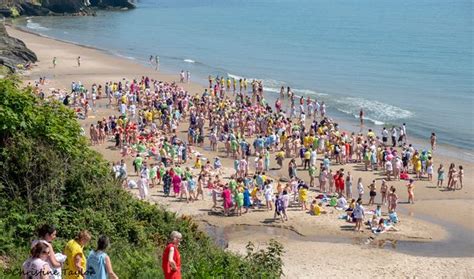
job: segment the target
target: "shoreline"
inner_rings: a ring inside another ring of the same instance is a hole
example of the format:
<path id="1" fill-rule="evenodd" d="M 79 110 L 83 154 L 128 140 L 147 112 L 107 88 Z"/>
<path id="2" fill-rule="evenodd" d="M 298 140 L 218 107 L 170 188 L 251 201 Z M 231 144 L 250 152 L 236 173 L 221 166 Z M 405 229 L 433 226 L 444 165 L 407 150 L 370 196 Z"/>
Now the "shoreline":
<path id="1" fill-rule="evenodd" d="M 115 80 L 125 77 L 129 78 L 138 77 L 144 75 L 158 76 L 159 79 L 168 80 L 176 80 L 177 76 L 163 74 L 134 61 L 116 57 L 109 53 L 97 49 L 84 47 L 69 43 L 63 42 L 36 34 L 16 29 L 11 29 L 7 28 L 11 35 L 11 30 L 16 30 L 17 35 L 24 38 L 26 33 L 43 39 L 52 44 L 56 44 L 60 43 L 59 47 L 70 48 L 70 50 L 66 50 L 60 55 L 69 55 L 77 51 L 83 51 L 89 55 L 93 55 L 101 63 L 97 64 L 97 61 L 90 62 L 91 70 L 87 70 L 89 61 L 84 62 L 84 68 L 77 69 L 73 68 L 62 69 L 63 73 L 55 73 L 61 71 L 60 66 L 56 70 L 49 66 L 50 64 L 45 55 L 54 50 L 43 50 L 39 56 L 40 60 L 30 73 L 30 77 L 34 77 L 33 80 L 36 79 L 35 74 L 48 73 L 52 73 L 53 77 L 47 87 L 51 85 L 63 85 L 57 88 L 68 88 L 68 83 L 76 78 L 83 78 L 84 84 L 89 87 L 93 82 L 104 82 L 107 80 Z M 245 216 L 224 218 L 217 216 L 210 215 L 207 210 L 200 211 L 201 208 L 191 208 L 185 203 L 179 203 L 161 197 L 155 190 L 152 194 L 154 201 L 171 210 L 179 213 L 179 214 L 200 216 L 196 219 L 202 218 L 209 221 L 224 227 L 228 225 L 236 224 L 239 219 L 239 223 L 250 224 L 260 224 L 262 220 L 268 217 L 269 212 L 253 212 Z M 293 217 L 292 219 L 298 218 L 298 224 L 289 224 L 294 226 L 294 229 L 300 233 L 305 234 L 304 231 L 309 232 L 316 232 L 320 235 L 324 235 L 323 223 L 335 222 L 330 229 L 338 228 L 340 224 L 333 220 L 334 214 L 327 214 L 324 218 L 316 219 L 311 216 L 303 216 Z M 416 217 L 418 211 L 414 210 L 415 218 L 409 217 L 410 213 L 403 215 L 403 220 L 407 222 L 407 230 L 410 226 L 426 226 L 426 232 L 433 232 L 437 235 L 433 239 L 443 241 L 446 237 L 446 230 L 438 225 L 435 225 L 430 222 L 422 221 Z M 337 246 L 341 246 L 341 249 L 348 249 L 354 253 L 371 254 L 371 252 L 378 255 L 388 255 L 391 257 L 412 257 L 410 256 L 396 252 L 381 250 L 367 252 L 356 246 L 352 247 L 351 244 L 341 244 L 331 243 L 325 244 L 315 243 L 313 247 L 328 249 L 333 245 Z M 435 211 L 440 208 L 444 208 L 444 205 L 438 203 L 449 203 L 451 198 L 459 200 L 460 196 L 445 197 L 438 193 L 431 197 L 437 204 L 433 205 L 423 206 L 423 203 L 430 202 L 430 199 L 417 201 L 417 207 L 420 203 L 422 210 Z M 469 199 L 455 206 L 455 209 L 469 211 L 455 220 L 454 224 L 462 224 L 466 217 L 472 216 L 472 205 L 473 193 L 470 188 L 467 196 Z M 109 150 L 110 142 L 105 145 L 91 147 L 104 155 L 107 160 L 117 161 L 118 151 Z M 86 127 L 106 114 L 117 113 L 110 109 L 103 109 L 99 106 L 100 113 L 94 114 L 94 118 L 81 121 L 81 126 Z M 231 241 L 230 248 L 235 251 L 239 251 L 242 240 L 245 246 L 245 238 L 239 237 L 235 241 Z M 202 91 L 203 87 L 195 83 L 182 85 L 192 93 L 198 90 Z M 293 252 L 294 246 L 301 247 L 298 240 L 282 240 Z M 431 217 L 443 219 L 451 218 L 452 211 L 440 215 L 435 212 L 431 212 Z M 42 45 L 42 42 L 31 42 L 35 39 L 28 38 L 25 42 L 28 46 L 32 45 L 34 51 Z M 231 171 L 231 159 L 223 158 L 223 163 L 226 167 L 227 171 Z M 473 169 L 469 166 L 465 184 L 470 184 L 472 174 L 468 172 Z M 74 63 L 74 56 L 69 60 L 61 60 L 64 65 Z M 195 148 L 200 152 L 206 154 L 210 154 L 209 159 L 214 154 L 203 149 Z M 261 234 L 256 234 L 256 239 L 264 246 Z M 474 224 L 467 224 L 466 230 L 474 231 Z M 110 63 L 116 63 L 114 67 L 107 68 Z M 281 173 L 275 171 L 272 175 L 281 175 Z M 369 172 L 365 172 L 360 175 L 371 175 Z M 287 267 L 292 268 L 291 262 L 287 263 Z M 430 191 L 425 189 L 424 193 L 429 195 Z M 207 203 L 200 207 L 208 208 Z M 247 235 L 247 239 L 251 239 L 252 236 Z M 137 194 L 136 190 L 132 190 L 132 193 Z M 298 214 L 292 211 L 288 214 Z M 304 242 L 302 247 L 309 244 Z M 375 272 L 376 268 L 369 268 Z M 325 233 L 332 234 L 330 230 Z M 423 230 L 418 228 L 418 233 Z M 183 137 L 183 131 L 179 135 Z M 126 164 L 131 166 L 130 161 Z M 467 161 L 465 164 L 471 166 Z M 406 208 L 405 204 L 400 206 Z M 422 193 L 417 196 L 424 196 Z M 466 185 L 465 189 L 470 186 Z M 308 227 L 303 226 L 310 224 Z M 327 258 L 332 259 L 329 255 Z M 438 158 L 444 160 L 446 158 Z M 405 195 L 401 198 L 405 199 Z M 339 276 L 343 275 L 340 272 Z M 86 69 L 85 73 L 83 69 Z"/>
<path id="2" fill-rule="evenodd" d="M 144 59 L 119 54 L 109 50 L 89 45 L 85 45 L 74 41 L 57 38 L 33 31 L 26 26 L 22 26 L 11 22 L 9 25 L 13 28 L 29 33 L 54 40 L 97 50 L 116 57 L 133 61 L 145 67 L 149 67 L 149 63 Z M 437 142 L 437 152 L 444 157 L 449 157 L 455 160 L 465 161 L 470 163 L 474 163 L 474 149 L 463 148 L 459 146 L 443 142 Z M 336 114 L 340 115 L 332 118 L 342 125 L 340 126 L 343 128 L 347 127 L 348 130 L 356 131 L 354 128 L 360 129 L 359 121 L 356 116 L 343 112 L 336 108 L 328 105 L 327 109 L 330 115 Z M 377 132 L 381 131 L 384 126 L 388 128 L 394 125 L 398 127 L 401 123 L 406 122 L 409 124 L 410 119 L 395 121 L 399 124 L 394 124 L 390 121 L 381 125 L 374 123 L 378 120 L 371 120 L 365 119 L 366 123 L 361 131 L 366 132 L 369 128 Z M 429 149 L 429 134 L 425 137 L 415 133 L 410 133 L 410 124 L 408 126 L 408 136 L 416 148 L 421 149 Z M 269 102 L 272 106 L 277 97 L 279 97 L 279 93 L 264 91 Z M 195 79 L 192 81 L 206 88 L 207 83 L 206 77 Z M 173 75 L 173 71 L 160 65 L 160 72 L 169 75 Z M 318 99 L 321 97 L 315 96 L 310 96 L 313 99 Z M 307 97 L 310 95 L 303 94 L 302 96 Z M 297 98 L 301 95 L 295 95 Z M 228 72 L 226 76 L 230 76 Z"/>

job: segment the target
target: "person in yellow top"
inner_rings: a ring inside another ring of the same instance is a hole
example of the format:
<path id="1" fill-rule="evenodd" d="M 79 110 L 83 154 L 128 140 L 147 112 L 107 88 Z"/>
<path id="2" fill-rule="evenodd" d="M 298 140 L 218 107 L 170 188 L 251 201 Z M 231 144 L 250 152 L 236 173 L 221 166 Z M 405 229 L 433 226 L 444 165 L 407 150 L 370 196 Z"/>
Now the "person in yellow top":
<path id="1" fill-rule="evenodd" d="M 70 240 L 66 245 L 64 249 L 64 253 L 67 257 L 66 261 L 64 265 L 64 270 L 63 274 L 65 279 L 84 279 L 86 270 L 86 258 L 83 251 L 84 246 L 89 242 L 91 238 L 90 234 L 87 230 L 83 230 L 77 235 L 75 239 Z"/>
<path id="2" fill-rule="evenodd" d="M 308 188 L 306 186 L 302 186 L 298 191 L 299 195 L 299 201 L 301 204 L 303 212 L 307 210 L 307 206 L 306 204 L 307 200 L 307 196 Z"/>
<path id="3" fill-rule="evenodd" d="M 421 176 L 422 164 L 421 160 L 419 158 L 415 161 L 414 165 L 415 169 L 416 177 L 421 179 Z"/>
<path id="4" fill-rule="evenodd" d="M 310 167 L 311 150 L 309 148 L 307 149 L 306 150 L 304 154 L 304 169 L 306 169 Z"/>
<path id="5" fill-rule="evenodd" d="M 319 135 L 323 135 L 324 133 L 322 126 L 320 126 L 317 131 L 317 132 Z"/>
<path id="6" fill-rule="evenodd" d="M 376 137 L 375 133 L 371 130 L 373 129 L 369 129 L 367 135 L 368 138 L 373 139 Z"/>
<path id="7" fill-rule="evenodd" d="M 309 135 L 306 135 L 303 139 L 303 144 L 305 148 L 308 148 L 309 146 Z"/>
<path id="8" fill-rule="evenodd" d="M 152 111 L 147 111 L 145 117 L 146 115 L 146 119 L 148 123 L 154 122 L 153 121 L 153 115 Z"/>
<path id="9" fill-rule="evenodd" d="M 310 209 L 312 214 L 316 216 L 318 216 L 322 214 L 323 213 L 327 213 L 323 210 L 322 206 L 322 202 L 318 203 L 316 199 L 312 202 Z"/>

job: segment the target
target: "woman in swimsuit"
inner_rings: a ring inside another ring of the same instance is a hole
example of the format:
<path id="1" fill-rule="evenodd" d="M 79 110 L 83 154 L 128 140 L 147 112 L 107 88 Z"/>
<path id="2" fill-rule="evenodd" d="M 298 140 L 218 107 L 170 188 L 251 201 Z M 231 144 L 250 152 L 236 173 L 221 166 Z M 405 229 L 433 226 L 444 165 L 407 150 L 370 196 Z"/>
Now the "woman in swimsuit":
<path id="1" fill-rule="evenodd" d="M 398 201 L 398 197 L 395 192 L 396 192 L 396 190 L 392 185 L 390 192 L 388 196 L 388 211 L 389 213 L 397 211 L 396 210 L 396 209 Z"/>

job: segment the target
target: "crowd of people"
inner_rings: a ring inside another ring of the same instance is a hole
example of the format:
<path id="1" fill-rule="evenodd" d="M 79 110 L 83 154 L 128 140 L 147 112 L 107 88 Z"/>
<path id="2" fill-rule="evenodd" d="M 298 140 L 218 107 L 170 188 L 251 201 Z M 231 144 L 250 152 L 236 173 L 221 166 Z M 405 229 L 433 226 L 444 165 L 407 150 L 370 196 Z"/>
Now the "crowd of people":
<path id="1" fill-rule="evenodd" d="M 379 191 L 383 204 L 390 194 L 387 184 L 392 181 L 405 180 L 410 203 L 414 203 L 415 180 L 432 180 L 435 166 L 433 150 L 419 150 L 407 142 L 407 130 L 405 122 L 397 129 L 394 125 L 390 131 L 384 126 L 379 135 L 370 128 L 365 134 L 345 131 L 327 115 L 325 103 L 308 97 L 296 96 L 289 87 L 282 89 L 273 106 L 265 99 L 262 81 L 253 80 L 250 84 L 246 79 L 240 79 L 209 76 L 209 86 L 202 93 L 190 94 L 178 83 L 163 82 L 146 77 L 132 80 L 109 81 L 104 84 L 92 84 L 90 91 L 79 82 L 71 82 L 71 93 L 60 96 L 64 104 L 74 107 L 79 117 L 87 116 L 92 107 L 96 107 L 97 99 L 106 98 L 110 107 L 116 108 L 117 112 L 90 125 L 89 134 L 92 144 L 102 144 L 112 137 L 123 158 L 133 157 L 133 166 L 137 179 L 128 174 L 125 159 L 112 164 L 116 177 L 122 179 L 125 186 L 139 189 L 140 198 L 147 200 L 150 188 L 162 185 L 164 194 L 192 202 L 205 197 L 207 192 L 212 197 L 214 206 L 222 199 L 223 215 L 248 213 L 251 208 L 259 207 L 274 208 L 286 220 L 285 209 L 295 201 L 305 210 L 307 201 L 305 191 L 314 190 L 326 195 L 343 195 L 345 199 L 364 198 L 365 189 L 361 178 L 355 186 L 353 174 L 343 169 L 345 165 L 362 165 L 364 169 L 384 176 L 380 187 L 375 180 L 369 185 L 369 205 L 375 205 L 375 197 Z M 462 165 L 457 168 L 452 163 L 448 172 L 447 190 L 462 189 L 464 175 Z M 234 172 L 230 178 L 223 179 L 221 157 L 233 159 Z M 287 161 L 287 178 L 279 181 L 270 177 L 283 168 Z M 444 186 L 445 172 L 443 165 L 439 163 L 437 171 L 439 188 Z M 200 153 L 198 149 L 211 150 L 216 156 L 212 161 Z M 184 126 L 187 131 L 187 136 L 179 135 Z M 179 75 L 181 82 L 186 76 L 182 70 Z M 431 137 L 431 148 L 435 147 L 435 141 Z M 388 213 L 396 209 L 392 205 Z"/>
<path id="2" fill-rule="evenodd" d="M 251 81 L 209 76 L 209 86 L 203 92 L 194 94 L 186 91 L 179 83 L 158 81 L 145 76 L 134 80 L 107 81 L 104 85 L 93 84 L 90 91 L 79 82 L 72 82 L 70 93 L 57 94 L 64 104 L 75 108 L 78 118 L 85 118 L 97 104 L 97 100 L 105 98 L 116 113 L 90 124 L 89 135 L 92 145 L 100 145 L 112 139 L 124 159 L 112 163 L 113 172 L 126 188 L 138 188 L 140 199 L 149 200 L 150 188 L 158 188 L 165 196 L 191 203 L 211 197 L 214 210 L 221 212 L 223 216 L 238 216 L 249 213 L 256 208 L 263 208 L 273 212 L 274 219 L 283 222 L 288 220 L 288 207 L 295 207 L 316 216 L 324 214 L 330 207 L 345 213 L 340 218 L 354 223 L 354 229 L 359 232 L 368 213 L 374 217 L 365 224 L 376 234 L 393 228 L 398 221 L 396 211 L 399 200 L 397 188 L 390 184 L 394 181 L 405 180 L 409 203 L 415 203 L 415 185 L 418 180 L 433 180 L 436 138 L 431 137 L 431 150 L 417 149 L 407 141 L 407 129 L 405 123 L 398 128 L 394 126 L 390 131 L 384 127 L 378 134 L 370 128 L 366 133 L 345 131 L 327 115 L 325 103 L 308 97 L 296 96 L 289 87 L 283 87 L 273 106 L 265 99 L 262 81 Z M 447 190 L 455 190 L 463 187 L 463 167 L 451 164 L 448 171 Z M 380 178 L 370 181 L 367 190 L 361 177 L 354 183 L 354 173 L 345 170 L 356 165 Z M 58 267 L 57 260 L 52 258 L 52 246 L 44 245 L 33 250 L 35 257 L 50 262 L 51 269 Z M 76 251 L 88 241 L 87 233 L 83 233 L 64 250 Z M 80 261 L 67 255 L 66 265 L 73 270 L 86 270 L 86 266 L 79 266 Z M 438 187 L 444 187 L 445 171 L 443 164 L 437 164 Z M 226 178 L 222 160 L 233 160 L 233 171 Z M 107 238 L 100 238 L 97 249 L 103 252 L 108 244 Z M 110 261 L 103 257 L 108 274 L 113 274 Z M 126 161 L 133 158 L 133 174 L 129 173 Z M 92 253 L 91 263 L 102 257 Z M 187 75 L 182 72 L 178 76 L 184 83 Z M 309 201 L 309 192 L 316 193 L 314 200 Z M 33 259 L 27 266 L 39 267 Z M 382 206 L 386 206 L 386 215 L 382 217 Z M 49 257 L 41 254 L 50 251 Z M 183 128 L 188 132 L 181 135 Z M 210 153 L 214 158 L 206 158 Z M 37 86 L 36 93 L 41 93 Z"/>

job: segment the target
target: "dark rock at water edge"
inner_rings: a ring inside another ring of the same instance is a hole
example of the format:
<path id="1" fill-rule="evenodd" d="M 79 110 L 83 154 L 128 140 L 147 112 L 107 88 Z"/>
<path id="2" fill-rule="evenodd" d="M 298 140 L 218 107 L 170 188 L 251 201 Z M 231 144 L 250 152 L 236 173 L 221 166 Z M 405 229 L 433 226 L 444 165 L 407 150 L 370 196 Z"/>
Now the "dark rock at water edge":
<path id="1" fill-rule="evenodd" d="M 123 8 L 132 9 L 136 7 L 135 4 L 134 4 L 127 0 L 89 0 L 91 5 L 91 6 L 101 8 Z"/>
<path id="2" fill-rule="evenodd" d="M 17 65 L 22 64 L 29 62 L 37 62 L 37 56 L 31 50 L 27 48 L 23 41 L 9 36 L 3 24 L 0 24 L 0 66 L 6 67 L 10 72 L 15 72 Z"/>

